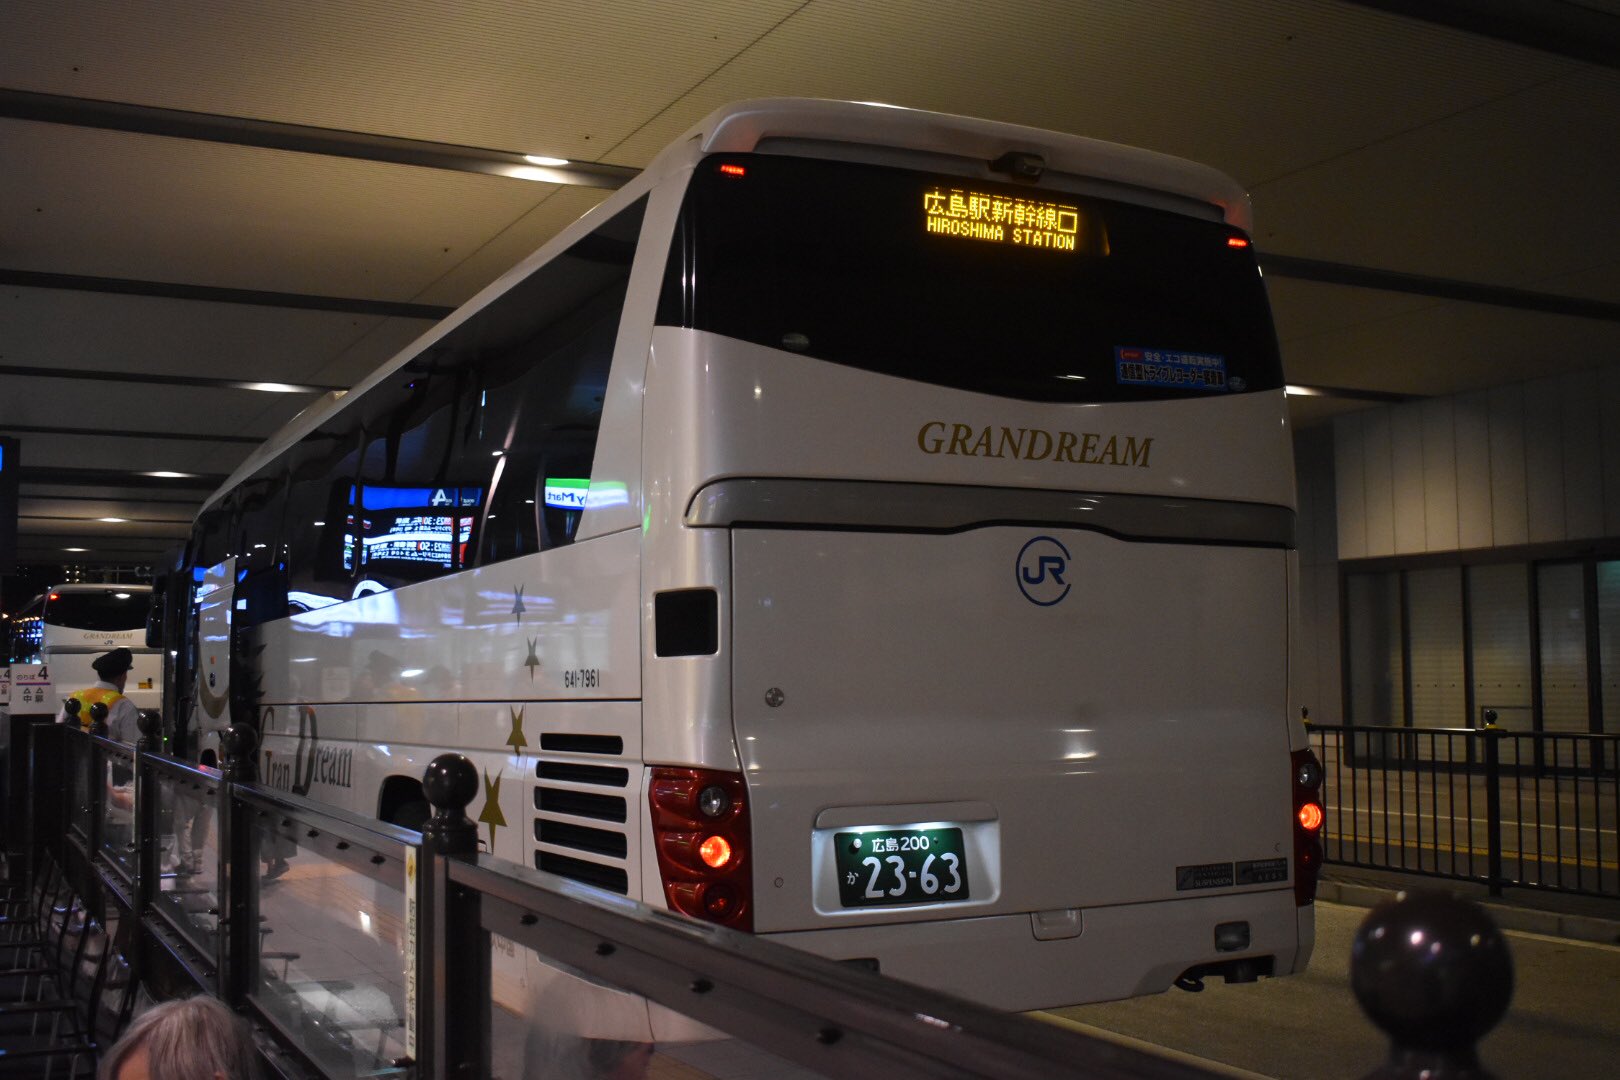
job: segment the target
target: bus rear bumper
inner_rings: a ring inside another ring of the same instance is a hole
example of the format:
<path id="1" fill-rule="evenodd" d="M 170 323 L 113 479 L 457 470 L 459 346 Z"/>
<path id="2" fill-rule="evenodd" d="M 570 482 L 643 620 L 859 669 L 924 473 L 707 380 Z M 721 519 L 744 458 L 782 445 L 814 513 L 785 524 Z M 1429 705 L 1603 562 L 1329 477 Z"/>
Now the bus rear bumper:
<path id="1" fill-rule="evenodd" d="M 1296 906 L 1290 890 L 1185 899 L 1082 909 L 1078 935 L 1049 941 L 1036 939 L 1032 914 L 777 933 L 760 936 L 837 960 L 877 959 L 881 973 L 1002 1009 L 1027 1011 L 1164 992 L 1188 969 L 1246 958 L 1272 958 L 1272 971 L 1279 976 L 1304 970 L 1315 940 L 1313 908 Z M 1236 951 L 1216 950 L 1215 927 L 1236 922 L 1248 922 L 1250 947 Z"/>

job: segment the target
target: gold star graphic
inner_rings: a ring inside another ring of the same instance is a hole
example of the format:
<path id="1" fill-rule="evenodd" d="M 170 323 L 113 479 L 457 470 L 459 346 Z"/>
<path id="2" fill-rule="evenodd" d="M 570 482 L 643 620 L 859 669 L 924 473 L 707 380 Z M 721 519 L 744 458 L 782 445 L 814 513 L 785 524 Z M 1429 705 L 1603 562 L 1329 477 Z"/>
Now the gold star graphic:
<path id="1" fill-rule="evenodd" d="M 522 706 L 515 709 L 509 709 L 512 722 L 512 730 L 505 744 L 513 748 L 514 752 L 519 752 L 528 745 L 522 726 L 524 710 Z"/>
<path id="2" fill-rule="evenodd" d="M 495 847 L 495 835 L 498 827 L 505 827 L 507 823 L 499 804 L 500 788 L 504 770 L 500 770 L 492 783 L 485 769 L 483 776 L 486 802 L 477 819 L 481 823 L 488 825 L 490 838 L 489 849 L 493 854 Z"/>

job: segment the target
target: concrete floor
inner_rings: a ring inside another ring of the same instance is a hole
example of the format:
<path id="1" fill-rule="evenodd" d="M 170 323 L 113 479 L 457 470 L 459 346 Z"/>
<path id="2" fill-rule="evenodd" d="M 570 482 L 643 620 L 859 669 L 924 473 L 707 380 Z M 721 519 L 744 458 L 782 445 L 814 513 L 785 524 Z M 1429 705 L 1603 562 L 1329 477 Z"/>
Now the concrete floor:
<path id="1" fill-rule="evenodd" d="M 1269 1077 L 1315 1080 L 1359 1080 L 1382 1061 L 1388 1044 L 1356 1004 L 1349 985 L 1349 947 L 1366 909 L 1321 902 L 1317 903 L 1317 946 L 1309 969 L 1303 975 L 1236 987 L 1210 980 L 1202 994 L 1174 990 L 1156 997 L 1054 1010 L 1060 1020 L 1108 1031 Z M 1480 1045 L 1483 1064 L 1503 1080 L 1613 1076 L 1620 1050 L 1620 947 L 1507 931 L 1517 980 L 1508 1015 Z"/>

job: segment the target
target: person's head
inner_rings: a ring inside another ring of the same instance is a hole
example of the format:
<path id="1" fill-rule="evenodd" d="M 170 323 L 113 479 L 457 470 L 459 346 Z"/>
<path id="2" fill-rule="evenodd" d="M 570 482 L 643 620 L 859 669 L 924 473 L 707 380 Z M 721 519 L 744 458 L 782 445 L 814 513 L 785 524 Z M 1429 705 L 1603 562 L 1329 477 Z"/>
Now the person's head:
<path id="1" fill-rule="evenodd" d="M 104 1058 L 97 1074 L 100 1080 L 259 1080 L 256 1055 L 247 1026 L 217 999 L 200 996 L 161 1003 L 137 1017 Z"/>
<path id="2" fill-rule="evenodd" d="M 133 665 L 133 656 L 128 648 L 121 647 L 97 657 L 92 663 L 92 667 L 99 678 L 115 685 L 122 689 L 127 679 L 127 675 Z"/>

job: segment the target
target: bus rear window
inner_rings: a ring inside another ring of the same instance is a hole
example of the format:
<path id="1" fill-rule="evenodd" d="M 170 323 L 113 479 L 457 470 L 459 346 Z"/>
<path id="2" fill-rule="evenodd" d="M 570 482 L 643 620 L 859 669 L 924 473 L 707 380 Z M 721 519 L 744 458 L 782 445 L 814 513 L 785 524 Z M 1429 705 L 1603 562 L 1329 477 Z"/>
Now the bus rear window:
<path id="1" fill-rule="evenodd" d="M 103 591 L 53 593 L 47 599 L 44 611 L 44 622 L 50 625 L 84 630 L 110 632 L 141 629 L 145 626 L 152 594 L 143 590 L 109 590 Z"/>
<path id="2" fill-rule="evenodd" d="M 901 378 L 1025 400 L 1060 402 L 1178 399 L 1277 389 L 1284 383 L 1265 290 L 1248 239 L 1222 222 L 1039 187 L 1002 184 L 897 168 L 771 155 L 737 155 L 704 160 L 690 184 L 657 319 Z"/>

